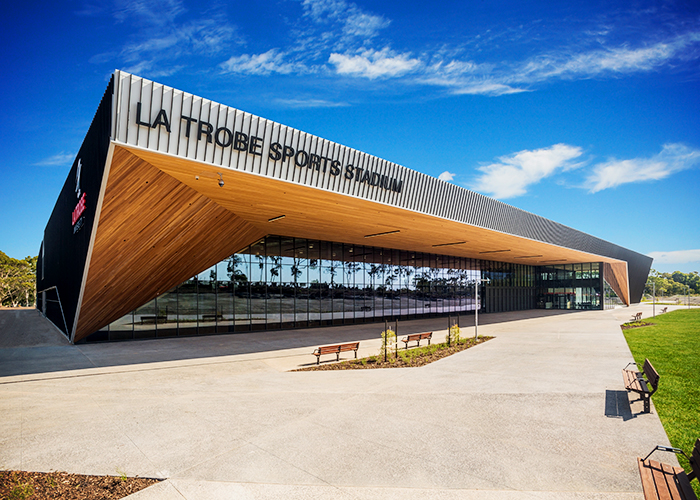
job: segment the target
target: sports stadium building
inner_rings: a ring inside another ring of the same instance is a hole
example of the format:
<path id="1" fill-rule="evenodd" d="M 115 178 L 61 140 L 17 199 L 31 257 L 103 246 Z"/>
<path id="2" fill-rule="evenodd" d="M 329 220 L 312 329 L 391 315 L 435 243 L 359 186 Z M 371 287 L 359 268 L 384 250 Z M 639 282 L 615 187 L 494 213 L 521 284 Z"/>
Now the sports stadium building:
<path id="1" fill-rule="evenodd" d="M 479 305 L 482 313 L 531 309 L 602 309 L 604 289 L 609 286 L 626 305 L 640 300 L 652 261 L 649 257 L 399 165 L 274 122 L 117 70 L 110 82 L 45 229 L 37 270 L 38 307 L 72 342 L 165 337 L 319 326 L 470 313 Z"/>

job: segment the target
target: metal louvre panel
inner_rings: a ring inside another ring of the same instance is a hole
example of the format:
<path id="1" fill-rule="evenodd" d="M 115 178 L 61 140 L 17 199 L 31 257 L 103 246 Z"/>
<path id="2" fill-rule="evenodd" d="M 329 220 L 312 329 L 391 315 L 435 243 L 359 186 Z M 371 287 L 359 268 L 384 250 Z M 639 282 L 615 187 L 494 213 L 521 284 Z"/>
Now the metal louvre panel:
<path id="1" fill-rule="evenodd" d="M 628 261 L 631 274 L 649 266 L 652 259 L 568 227 L 388 161 L 250 114 L 122 72 L 116 71 L 115 76 L 115 98 L 113 136 L 117 142 L 150 150 L 164 152 L 228 168 L 240 170 L 399 207 L 480 227 L 595 254 Z M 228 132 L 216 132 L 221 129 L 246 135 L 249 146 L 253 136 L 262 141 L 260 154 L 222 146 L 216 141 L 216 137 L 228 137 Z M 271 157 L 270 145 L 274 142 L 293 148 L 296 154 L 303 150 L 307 157 L 307 165 L 296 166 L 294 156 L 274 161 Z M 341 170 L 337 175 L 331 175 L 329 166 L 317 170 L 309 165 L 311 153 L 339 161 Z M 355 174 L 351 180 L 345 177 L 347 164 L 359 167 L 370 174 L 363 183 Z M 154 122 L 161 110 L 165 110 L 170 123 L 170 132 L 162 125 Z M 213 139 L 210 143 L 206 134 L 200 134 L 200 126 L 211 130 Z M 390 190 L 382 186 L 382 175 L 390 177 Z M 400 182 L 400 193 L 392 188 Z M 136 117 L 138 102 L 142 114 Z M 371 184 L 379 175 L 378 185 Z"/>

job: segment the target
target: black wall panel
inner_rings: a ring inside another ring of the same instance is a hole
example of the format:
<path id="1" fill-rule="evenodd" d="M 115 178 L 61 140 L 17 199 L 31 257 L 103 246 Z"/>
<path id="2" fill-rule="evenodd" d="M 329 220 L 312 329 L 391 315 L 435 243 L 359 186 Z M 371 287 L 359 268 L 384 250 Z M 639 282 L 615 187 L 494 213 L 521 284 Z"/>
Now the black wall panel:
<path id="1" fill-rule="evenodd" d="M 75 319 L 90 240 L 94 226 L 96 209 L 110 142 L 113 87 L 113 79 L 109 84 L 82 145 L 75 160 L 45 229 L 37 272 L 37 291 L 51 289 L 46 295 L 51 301 L 45 309 L 47 317 L 69 337 L 71 333 Z M 84 210 L 80 211 L 79 204 L 81 197 L 84 201 Z M 74 220 L 73 213 L 81 215 Z M 58 297 L 63 310 L 58 307 Z"/>

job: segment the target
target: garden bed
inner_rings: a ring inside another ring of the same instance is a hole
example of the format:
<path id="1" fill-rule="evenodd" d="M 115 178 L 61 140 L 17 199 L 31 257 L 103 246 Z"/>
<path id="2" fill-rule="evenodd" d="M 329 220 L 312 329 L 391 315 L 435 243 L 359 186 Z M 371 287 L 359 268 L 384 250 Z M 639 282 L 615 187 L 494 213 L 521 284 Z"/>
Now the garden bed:
<path id="1" fill-rule="evenodd" d="M 480 336 L 476 340 L 473 338 L 461 339 L 457 342 L 453 342 L 448 346 L 446 342 L 407 349 L 399 348 L 397 357 L 393 348 L 387 352 L 387 358 L 385 362 L 383 354 L 363 358 L 323 364 L 305 368 L 301 368 L 293 371 L 316 371 L 341 370 L 391 368 L 414 367 L 424 366 L 437 360 L 451 355 L 482 343 L 494 337 Z"/>
<path id="2" fill-rule="evenodd" d="M 98 476 L 71 474 L 64 472 L 50 472 L 0 471 L 0 499 L 25 500 L 63 499 L 74 500 L 117 500 L 139 491 L 158 482 L 158 479 L 121 476 Z"/>

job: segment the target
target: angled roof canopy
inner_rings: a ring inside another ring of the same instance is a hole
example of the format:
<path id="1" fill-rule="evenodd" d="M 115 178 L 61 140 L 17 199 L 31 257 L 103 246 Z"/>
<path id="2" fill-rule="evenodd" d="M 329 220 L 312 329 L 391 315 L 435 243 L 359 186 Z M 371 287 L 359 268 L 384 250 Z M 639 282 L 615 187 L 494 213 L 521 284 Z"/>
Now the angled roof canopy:
<path id="1" fill-rule="evenodd" d="M 387 161 L 244 112 L 116 70 L 98 115 L 103 125 L 103 158 L 87 162 L 83 146 L 64 189 L 67 200 L 74 200 L 72 177 L 95 177 L 95 188 L 87 197 L 86 223 L 82 237 L 73 224 L 71 239 L 77 234 L 87 242 L 71 330 L 71 339 L 76 342 L 174 286 L 270 233 L 532 265 L 590 262 L 605 262 L 606 279 L 627 304 L 639 300 L 651 263 L 650 258 L 519 209 Z M 48 258 L 47 238 L 59 204 L 47 228 L 43 250 Z"/>

